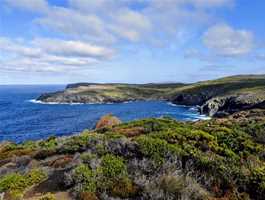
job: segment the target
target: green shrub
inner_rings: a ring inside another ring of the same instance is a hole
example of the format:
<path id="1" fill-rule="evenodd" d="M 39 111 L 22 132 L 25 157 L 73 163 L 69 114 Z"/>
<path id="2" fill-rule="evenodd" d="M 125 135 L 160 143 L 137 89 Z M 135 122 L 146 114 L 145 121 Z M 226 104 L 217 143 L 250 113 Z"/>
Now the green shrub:
<path id="1" fill-rule="evenodd" d="M 37 184 L 41 182 L 47 178 L 47 174 L 43 171 L 39 169 L 34 169 L 32 170 L 28 173 L 27 173 L 25 177 L 27 180 L 28 185 L 32 185 Z"/>
<path id="2" fill-rule="evenodd" d="M 114 139 L 118 139 L 126 137 L 125 136 L 121 134 L 113 132 L 108 132 L 104 134 L 104 139 L 108 141 L 109 140 Z"/>
<path id="3" fill-rule="evenodd" d="M 158 164 L 161 164 L 164 160 L 167 155 L 170 154 L 182 155 L 182 150 L 176 145 L 169 144 L 164 140 L 159 139 L 146 136 L 141 136 L 137 138 L 136 137 L 136 142 L 137 142 L 140 148 L 140 150 L 143 154 L 144 155 L 150 157 L 155 160 Z"/>
<path id="4" fill-rule="evenodd" d="M 82 135 L 74 136 L 70 138 L 67 139 L 64 143 L 61 149 L 62 153 L 69 153 L 71 154 L 77 152 L 84 151 L 85 148 L 86 150 L 88 143 L 88 138 L 89 136 L 85 134 Z"/>
<path id="5" fill-rule="evenodd" d="M 250 183 L 249 187 L 252 192 L 253 193 L 258 196 L 264 196 L 265 194 L 265 166 L 262 167 L 253 169 L 252 172 L 250 179 Z"/>
<path id="6" fill-rule="evenodd" d="M 50 137 L 45 141 L 43 141 L 39 142 L 39 146 L 44 149 L 48 149 L 49 150 L 54 149 L 58 146 L 57 145 L 56 137 L 52 136 Z"/>
<path id="7" fill-rule="evenodd" d="M 23 191 L 28 185 L 28 181 L 25 176 L 22 175 L 18 173 L 12 173 L 5 176 L 0 179 L 0 192 L 13 191 L 17 190 L 18 191 Z"/>
<path id="8" fill-rule="evenodd" d="M 38 146 L 36 142 L 32 141 L 26 141 L 26 142 L 22 144 L 22 148 L 27 149 L 32 149 L 32 150 L 37 148 Z"/>
<path id="9" fill-rule="evenodd" d="M 122 158 L 111 154 L 108 154 L 102 157 L 102 164 L 101 162 L 102 168 L 102 172 L 105 177 L 110 178 L 117 178 L 122 176 L 127 175 L 127 168 L 125 164 L 123 159 Z"/>
<path id="10" fill-rule="evenodd" d="M 83 153 L 83 155 L 82 153 L 80 157 L 84 163 L 89 163 L 89 161 L 96 158 L 97 156 L 95 154 L 89 153 Z"/>
<path id="11" fill-rule="evenodd" d="M 18 173 L 12 173 L 5 176 L 0 179 L 0 192 L 8 192 L 12 199 L 21 199 L 21 198 L 23 195 L 24 190 L 32 186 L 41 182 L 48 177 L 47 176 L 43 171 L 42 171 L 38 169 L 34 169 L 28 173 L 24 175 L 22 175 Z"/>
<path id="12" fill-rule="evenodd" d="M 101 156 L 107 153 L 107 152 L 104 145 L 102 144 L 97 144 L 95 148 L 96 148 L 96 153 L 100 156 Z"/>
<path id="13" fill-rule="evenodd" d="M 80 165 L 74 169 L 73 178 L 76 183 L 77 184 L 81 187 L 77 189 L 80 191 L 78 192 L 90 192 L 94 193 L 95 192 L 97 187 L 96 184 L 95 173 L 87 166 L 83 164 Z"/>

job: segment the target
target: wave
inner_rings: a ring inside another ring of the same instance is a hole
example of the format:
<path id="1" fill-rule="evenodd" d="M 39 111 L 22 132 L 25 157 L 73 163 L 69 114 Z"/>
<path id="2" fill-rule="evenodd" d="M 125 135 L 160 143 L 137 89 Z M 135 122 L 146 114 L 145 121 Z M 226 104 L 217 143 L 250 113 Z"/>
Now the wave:
<path id="1" fill-rule="evenodd" d="M 39 100 L 33 99 L 29 100 L 28 101 L 28 102 L 36 104 L 40 104 L 53 105 L 83 105 L 86 103 L 70 103 L 56 102 L 44 102 Z"/>
<path id="2" fill-rule="evenodd" d="M 189 108 L 190 111 L 198 111 L 199 110 L 198 106 L 193 107 Z"/>
<path id="3" fill-rule="evenodd" d="M 178 105 L 171 102 L 167 102 L 168 105 L 175 107 L 182 107 L 182 105 Z M 185 106 L 184 104 L 183 106 Z"/>
<path id="4" fill-rule="evenodd" d="M 211 118 L 211 117 L 204 115 L 198 115 L 196 118 L 200 120 L 210 120 Z"/>
<path id="5" fill-rule="evenodd" d="M 39 100 L 33 99 L 29 100 L 28 101 L 28 102 L 36 104 L 56 105 L 104 105 L 102 104 L 106 105 L 110 105 L 115 104 L 110 102 L 108 103 L 75 103 L 59 102 L 44 102 Z"/>
<path id="6" fill-rule="evenodd" d="M 195 109 L 197 110 L 197 106 L 191 106 L 183 105 L 175 104 L 171 102 L 167 102 L 168 105 L 175 107 L 182 107 L 186 108 Z"/>

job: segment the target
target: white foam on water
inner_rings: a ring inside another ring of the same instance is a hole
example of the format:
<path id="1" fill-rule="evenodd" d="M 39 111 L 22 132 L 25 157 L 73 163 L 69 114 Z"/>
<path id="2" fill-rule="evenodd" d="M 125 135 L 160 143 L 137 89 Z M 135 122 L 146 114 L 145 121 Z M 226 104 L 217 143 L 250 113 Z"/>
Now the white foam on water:
<path id="1" fill-rule="evenodd" d="M 188 109 L 191 111 L 198 111 L 198 107 L 192 107 Z"/>
<path id="2" fill-rule="evenodd" d="M 39 100 L 34 99 L 30 100 L 27 101 L 35 104 L 40 104 L 55 105 L 82 105 L 85 103 L 65 103 L 51 102 L 44 102 Z"/>
<path id="3" fill-rule="evenodd" d="M 106 103 L 74 103 L 58 102 L 44 102 L 39 100 L 33 99 L 27 101 L 35 104 L 37 104 L 56 105 L 111 105 L 116 103 L 110 103 L 112 102 Z"/>
<path id="4" fill-rule="evenodd" d="M 193 121 L 204 120 L 209 120 L 212 118 L 210 117 L 205 115 L 201 115 L 194 113 L 195 114 L 189 113 L 183 115 L 190 116 L 194 116 L 194 118 L 189 118 L 187 119 Z M 174 104 L 170 102 L 166 103 L 171 106 L 178 107 L 190 107 L 189 110 L 192 111 L 198 111 L 198 106 L 194 106 L 192 107 L 184 105 L 180 105 Z"/>
<path id="5" fill-rule="evenodd" d="M 204 115 L 200 115 L 195 118 L 198 118 L 200 120 L 210 120 L 211 118 L 211 117 Z"/>

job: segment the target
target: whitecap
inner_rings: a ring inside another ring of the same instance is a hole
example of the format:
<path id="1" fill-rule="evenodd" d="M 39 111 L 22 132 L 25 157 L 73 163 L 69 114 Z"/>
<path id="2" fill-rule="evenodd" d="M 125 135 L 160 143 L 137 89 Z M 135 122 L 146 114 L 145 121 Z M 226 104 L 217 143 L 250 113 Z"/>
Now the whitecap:
<path id="1" fill-rule="evenodd" d="M 196 117 L 197 119 L 204 120 L 210 120 L 211 118 L 211 117 L 204 115 L 200 115 Z"/>

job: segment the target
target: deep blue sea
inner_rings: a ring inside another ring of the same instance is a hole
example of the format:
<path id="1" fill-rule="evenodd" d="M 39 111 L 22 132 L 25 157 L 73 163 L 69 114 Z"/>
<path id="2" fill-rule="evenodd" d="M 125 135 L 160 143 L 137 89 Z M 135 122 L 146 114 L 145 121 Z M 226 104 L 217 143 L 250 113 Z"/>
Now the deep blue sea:
<path id="1" fill-rule="evenodd" d="M 28 140 L 34 140 L 43 139 L 53 135 L 57 136 L 68 135 L 80 132 L 85 129 L 92 129 L 101 116 L 112 113 L 123 121 L 129 121 L 143 118 L 152 117 L 170 116 L 179 120 L 195 120 L 203 118 L 205 116 L 200 116 L 195 108 L 182 106 L 175 106 L 165 102 L 154 101 L 148 102 L 134 102 L 114 104 L 80 104 L 76 105 L 64 104 L 46 104 L 34 103 L 34 99 L 44 92 L 63 90 L 65 85 L 47 86 L 0 86 L 0 141 L 7 140 L 13 141 L 19 143 Z"/>

